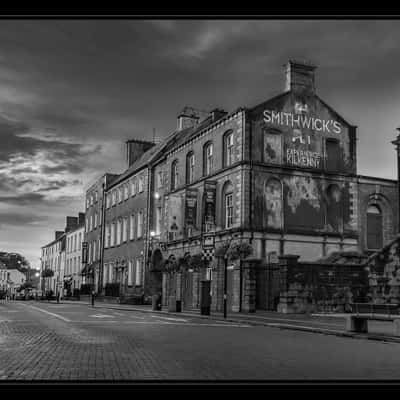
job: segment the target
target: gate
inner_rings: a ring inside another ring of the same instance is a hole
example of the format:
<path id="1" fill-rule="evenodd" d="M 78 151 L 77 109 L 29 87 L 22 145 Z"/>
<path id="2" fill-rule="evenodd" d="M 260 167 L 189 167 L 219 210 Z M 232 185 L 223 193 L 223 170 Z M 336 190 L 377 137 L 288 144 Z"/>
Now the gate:
<path id="1" fill-rule="evenodd" d="M 277 306 L 279 302 L 280 289 L 279 274 L 279 264 L 266 264 L 264 265 L 260 265 L 256 270 L 256 309 L 263 310 L 273 311 L 277 311 Z"/>

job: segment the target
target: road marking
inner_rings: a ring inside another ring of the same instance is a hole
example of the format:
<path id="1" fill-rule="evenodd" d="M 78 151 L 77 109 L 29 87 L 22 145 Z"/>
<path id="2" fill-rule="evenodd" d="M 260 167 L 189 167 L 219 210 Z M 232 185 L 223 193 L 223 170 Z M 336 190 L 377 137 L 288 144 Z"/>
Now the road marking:
<path id="1" fill-rule="evenodd" d="M 114 313 L 115 315 L 120 316 L 126 316 L 126 314 L 115 312 Z"/>
<path id="2" fill-rule="evenodd" d="M 178 318 L 163 317 L 161 316 L 153 316 L 151 317 L 156 317 L 160 319 L 170 320 L 172 321 L 183 322 L 187 322 L 187 320 Z"/>
<path id="3" fill-rule="evenodd" d="M 89 315 L 89 317 L 100 318 L 114 318 L 114 316 L 102 314 L 95 314 L 93 315 Z"/>
<path id="4" fill-rule="evenodd" d="M 50 312 L 37 307 L 29 305 L 28 307 L 32 308 L 47 314 L 60 319 L 66 322 L 71 322 L 71 320 L 64 317 L 58 314 L 52 313 Z"/>

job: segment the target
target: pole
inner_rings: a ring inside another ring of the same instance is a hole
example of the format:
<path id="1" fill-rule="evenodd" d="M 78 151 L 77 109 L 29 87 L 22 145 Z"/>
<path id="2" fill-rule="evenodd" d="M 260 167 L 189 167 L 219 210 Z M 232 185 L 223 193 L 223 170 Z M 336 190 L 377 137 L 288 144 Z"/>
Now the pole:
<path id="1" fill-rule="evenodd" d="M 227 316 L 227 270 L 228 258 L 226 254 L 225 256 L 224 275 L 224 317 L 226 320 Z"/>

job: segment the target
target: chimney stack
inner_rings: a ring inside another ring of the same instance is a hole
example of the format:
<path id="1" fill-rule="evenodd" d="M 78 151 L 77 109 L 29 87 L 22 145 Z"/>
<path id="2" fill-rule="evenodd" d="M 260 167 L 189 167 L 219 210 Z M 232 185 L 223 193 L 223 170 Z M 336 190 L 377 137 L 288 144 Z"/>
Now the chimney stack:
<path id="1" fill-rule="evenodd" d="M 306 92 L 311 93 L 315 93 L 315 72 L 316 66 L 308 61 L 302 61 L 290 59 L 285 67 L 286 78 L 286 82 L 285 91 Z"/>
<path id="2" fill-rule="evenodd" d="M 147 141 L 135 139 L 131 139 L 131 140 L 126 141 L 127 156 L 127 160 L 128 168 L 136 161 L 148 150 L 155 145 L 155 144 L 156 143 Z"/>
<path id="3" fill-rule="evenodd" d="M 66 218 L 66 225 L 65 232 L 68 232 L 75 229 L 77 227 L 78 223 L 78 217 L 68 216 Z"/>
<path id="4" fill-rule="evenodd" d="M 225 110 L 221 109 L 215 109 L 210 112 L 212 119 L 213 123 L 214 122 L 218 120 L 227 114 L 227 112 Z"/>
<path id="5" fill-rule="evenodd" d="M 78 226 L 82 226 L 85 225 L 85 213 L 81 212 L 79 212 L 78 215 Z"/>
<path id="6" fill-rule="evenodd" d="M 199 121 L 199 117 L 195 112 L 193 108 L 189 107 L 185 107 L 182 112 L 178 115 L 177 120 L 177 130 L 181 131 L 182 130 L 197 125 Z"/>

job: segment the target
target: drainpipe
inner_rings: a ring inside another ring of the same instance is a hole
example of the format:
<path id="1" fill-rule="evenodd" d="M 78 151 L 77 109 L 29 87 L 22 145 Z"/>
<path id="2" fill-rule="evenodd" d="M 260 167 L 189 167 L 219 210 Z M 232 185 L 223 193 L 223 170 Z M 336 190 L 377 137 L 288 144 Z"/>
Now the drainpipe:
<path id="1" fill-rule="evenodd" d="M 400 181 L 400 131 L 400 127 L 395 129 L 399 132 L 396 138 L 396 140 L 392 141 L 392 144 L 396 146 L 397 158 L 397 197 L 398 195 L 397 204 L 397 233 L 400 233 Z"/>
<path id="2" fill-rule="evenodd" d="M 105 214 L 106 206 L 105 208 L 106 192 L 105 193 L 106 185 L 106 175 L 102 184 L 102 205 L 101 209 L 102 221 L 100 233 L 100 252 L 99 269 L 98 292 L 103 293 L 103 289 L 104 263 L 104 247 L 105 239 L 104 241 L 105 231 Z"/>

